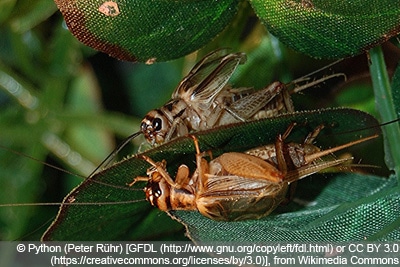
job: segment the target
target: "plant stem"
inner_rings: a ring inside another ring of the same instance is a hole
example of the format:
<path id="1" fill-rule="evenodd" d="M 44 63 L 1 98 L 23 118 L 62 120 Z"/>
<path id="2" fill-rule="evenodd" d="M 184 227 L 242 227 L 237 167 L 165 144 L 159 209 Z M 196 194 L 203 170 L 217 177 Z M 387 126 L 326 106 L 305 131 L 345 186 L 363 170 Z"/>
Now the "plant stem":
<path id="1" fill-rule="evenodd" d="M 371 62 L 370 69 L 371 76 L 375 97 L 376 106 L 377 110 L 380 115 L 381 122 L 388 122 L 397 119 L 396 109 L 393 100 L 391 87 L 383 54 L 382 49 L 380 46 L 372 48 L 369 53 Z M 400 128 L 398 123 L 392 123 L 382 128 L 384 137 L 385 151 L 385 160 L 387 165 L 390 169 L 394 170 L 399 180 L 400 168 Z"/>

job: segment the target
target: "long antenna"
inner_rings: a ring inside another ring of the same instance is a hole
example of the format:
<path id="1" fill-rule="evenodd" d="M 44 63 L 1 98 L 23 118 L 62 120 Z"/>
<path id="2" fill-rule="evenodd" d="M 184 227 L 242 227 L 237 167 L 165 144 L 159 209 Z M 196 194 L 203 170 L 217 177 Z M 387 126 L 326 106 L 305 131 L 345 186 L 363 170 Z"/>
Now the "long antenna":
<path id="1" fill-rule="evenodd" d="M 107 202 L 70 202 L 72 203 L 65 202 L 61 202 L 33 203 L 20 203 L 4 204 L 0 204 L 0 207 L 17 207 L 36 206 L 76 206 L 78 205 L 82 206 L 92 205 L 96 206 L 101 205 L 114 205 L 125 204 L 129 204 L 146 201 L 146 199 L 136 199 L 134 200 L 123 201 Z"/>
<path id="2" fill-rule="evenodd" d="M 64 173 L 80 178 L 84 179 L 84 180 L 88 178 L 88 177 L 67 170 L 49 163 L 39 160 L 29 155 L 9 148 L 0 144 L 0 147 L 5 150 L 20 156 L 25 157 L 44 165 L 57 170 Z M 124 190 L 133 191 L 141 190 L 142 189 L 130 188 L 125 186 L 121 186 L 110 184 L 100 181 L 96 180 L 92 180 L 91 182 L 99 184 L 106 186 Z M 109 156 L 105 159 L 107 160 L 110 156 Z M 99 168 L 98 166 L 95 171 Z M 125 143 L 122 145 L 126 145 Z M 119 151 L 115 152 L 118 153 Z"/>
<path id="3" fill-rule="evenodd" d="M 81 178 L 86 179 L 87 177 L 64 169 L 59 167 L 37 159 L 27 154 L 14 150 L 0 144 L 0 147 L 5 150 L 20 156 L 28 158 L 32 160 L 40 163 L 47 166 L 62 172 Z"/>
<path id="4" fill-rule="evenodd" d="M 292 81 L 289 83 L 296 83 L 304 81 L 308 79 L 308 77 L 309 77 L 321 71 L 329 68 L 334 65 L 335 65 L 340 62 L 344 60 L 343 59 L 339 59 L 339 60 L 333 62 L 323 67 L 312 72 L 307 74 Z"/>
<path id="5" fill-rule="evenodd" d="M 305 89 L 333 78 L 343 76 L 346 81 L 347 76 L 343 73 L 336 73 L 325 76 L 319 79 L 314 80 L 310 81 L 311 79 L 310 77 L 315 74 L 329 68 L 334 65 L 344 60 L 340 59 L 325 66 L 319 69 L 305 75 L 289 82 L 285 85 L 293 85 L 296 87 L 292 90 L 290 90 L 289 94 L 293 94 L 301 91 Z M 302 85 L 300 84 L 304 82 L 308 82 L 307 83 Z"/>
<path id="6" fill-rule="evenodd" d="M 98 165 L 92 172 L 88 177 L 89 178 L 96 174 L 98 170 L 102 168 L 107 167 L 110 163 L 115 157 L 122 149 L 124 147 L 132 140 L 142 133 L 141 131 L 134 133 L 129 136 L 120 144 Z"/>

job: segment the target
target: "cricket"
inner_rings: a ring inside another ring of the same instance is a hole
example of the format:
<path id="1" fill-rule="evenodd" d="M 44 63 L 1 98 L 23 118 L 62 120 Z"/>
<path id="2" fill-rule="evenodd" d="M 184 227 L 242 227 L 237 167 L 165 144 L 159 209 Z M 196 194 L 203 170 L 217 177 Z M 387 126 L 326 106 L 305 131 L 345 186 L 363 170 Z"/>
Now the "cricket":
<path id="1" fill-rule="evenodd" d="M 133 139 L 142 134 L 151 147 L 163 144 L 176 138 L 191 133 L 234 123 L 250 121 L 265 118 L 269 118 L 286 113 L 293 113 L 295 109 L 291 98 L 291 94 L 300 92 L 305 89 L 315 86 L 335 77 L 345 77 L 344 73 L 336 73 L 314 80 L 310 80 L 312 75 L 337 63 L 334 62 L 320 69 L 294 80 L 287 85 L 277 80 L 259 90 L 247 87 L 233 88 L 228 82 L 238 66 L 246 62 L 246 54 L 241 52 L 226 54 L 225 50 L 219 49 L 208 54 L 201 59 L 180 82 L 173 92 L 170 100 L 159 108 L 149 111 L 141 121 L 140 130 L 130 135 L 93 171 L 91 175 L 102 168 L 106 168 L 121 149 Z M 295 87 L 289 90 L 290 85 Z M 141 145 L 138 152 L 142 151 Z"/>
<path id="2" fill-rule="evenodd" d="M 378 137 L 374 135 L 322 151 L 312 144 L 324 125 L 318 127 L 306 137 L 303 143 L 284 143 L 295 125 L 291 124 L 285 133 L 277 135 L 275 144 L 254 148 L 243 153 L 231 152 L 226 153 L 208 162 L 204 158 L 206 153 L 200 151 L 197 138 L 192 134 L 196 151 L 196 168 L 191 177 L 189 168 L 185 165 L 180 165 L 174 180 L 169 174 L 166 168 L 166 161 L 156 162 L 145 156 L 141 157 L 152 165 L 147 171 L 148 177 L 137 177 L 129 186 L 141 181 L 147 182 L 144 191 L 150 204 L 163 211 L 176 210 L 197 210 L 203 215 L 211 219 L 221 221 L 233 221 L 253 219 L 258 219 L 271 213 L 285 198 L 290 184 L 320 171 L 336 166 L 340 166 L 352 160 L 352 158 L 337 159 L 333 157 L 329 159 L 323 159 L 324 156 L 330 155 L 334 152 L 369 140 Z"/>
<path id="3" fill-rule="evenodd" d="M 239 65 L 246 63 L 246 55 L 242 52 L 225 54 L 224 50 L 217 50 L 208 54 L 193 67 L 187 76 L 185 76 L 173 92 L 170 100 L 160 108 L 149 111 L 142 121 L 140 131 L 152 146 L 161 144 L 177 137 L 186 135 L 193 132 L 212 128 L 237 122 L 242 122 L 271 117 L 284 113 L 291 113 L 295 110 L 289 93 L 299 92 L 334 77 L 344 76 L 340 73 L 334 74 L 315 80 L 294 88 L 292 92 L 289 92 L 288 84 L 276 81 L 259 90 L 252 88 L 234 88 L 227 83 Z M 294 85 L 308 80 L 309 75 L 290 82 Z M 330 65 L 323 68 L 328 68 Z"/>

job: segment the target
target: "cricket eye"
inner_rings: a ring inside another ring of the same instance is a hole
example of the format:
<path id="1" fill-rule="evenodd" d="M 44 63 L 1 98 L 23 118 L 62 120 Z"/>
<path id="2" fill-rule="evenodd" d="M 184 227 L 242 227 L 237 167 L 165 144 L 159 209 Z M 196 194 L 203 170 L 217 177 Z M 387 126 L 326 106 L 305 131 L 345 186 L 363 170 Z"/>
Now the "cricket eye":
<path id="1" fill-rule="evenodd" d="M 158 182 L 154 182 L 151 180 L 150 179 L 145 189 L 146 195 L 147 200 L 151 203 L 150 204 L 157 207 L 158 205 L 158 198 L 162 196 L 162 192 L 160 188 L 160 186 Z"/>
<path id="2" fill-rule="evenodd" d="M 142 132 L 146 132 L 147 129 L 149 125 L 147 124 L 145 120 L 143 120 L 140 127 Z"/>
<path id="3" fill-rule="evenodd" d="M 154 130 L 157 131 L 161 130 L 162 126 L 162 120 L 159 118 L 155 118 L 153 121 L 152 125 Z"/>
<path id="4" fill-rule="evenodd" d="M 153 179 L 150 179 L 147 184 L 145 190 L 146 194 L 146 198 L 150 203 L 153 207 L 154 206 L 163 211 L 167 211 L 171 209 L 170 194 L 171 189 L 170 185 L 166 182 L 164 178 L 162 178 L 162 179 L 158 181 L 154 181 Z"/>

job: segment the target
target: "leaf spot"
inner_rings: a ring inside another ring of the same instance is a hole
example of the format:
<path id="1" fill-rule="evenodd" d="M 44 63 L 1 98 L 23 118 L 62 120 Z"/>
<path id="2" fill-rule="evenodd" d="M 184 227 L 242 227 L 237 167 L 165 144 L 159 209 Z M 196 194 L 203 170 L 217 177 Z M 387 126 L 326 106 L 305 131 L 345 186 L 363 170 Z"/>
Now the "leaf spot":
<path id="1" fill-rule="evenodd" d="M 104 2 L 98 9 L 98 11 L 99 11 L 107 16 L 109 16 L 114 17 L 119 15 L 120 13 L 120 11 L 117 3 L 110 1 L 106 1 L 108 2 Z"/>
<path id="2" fill-rule="evenodd" d="M 145 63 L 145 64 L 150 65 L 156 62 L 157 58 L 153 57 L 155 58 L 149 58 Z"/>
<path id="3" fill-rule="evenodd" d="M 312 1 L 310 0 L 302 0 L 301 3 L 301 5 L 305 8 L 314 8 L 314 5 Z"/>

